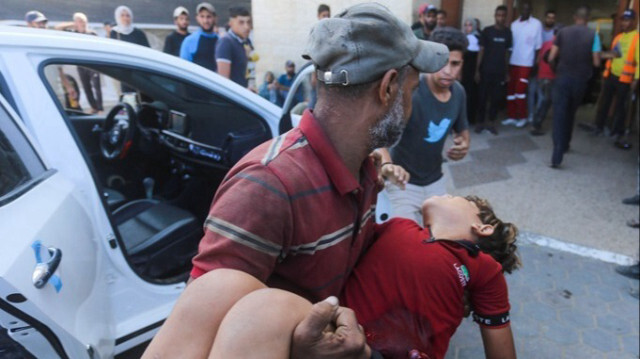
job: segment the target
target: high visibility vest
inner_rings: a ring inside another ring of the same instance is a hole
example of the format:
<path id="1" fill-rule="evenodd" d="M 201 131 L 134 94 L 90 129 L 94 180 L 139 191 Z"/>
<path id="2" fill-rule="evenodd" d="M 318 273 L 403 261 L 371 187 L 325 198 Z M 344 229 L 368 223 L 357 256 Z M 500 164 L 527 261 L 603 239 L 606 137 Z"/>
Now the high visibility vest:
<path id="1" fill-rule="evenodd" d="M 637 64 L 635 60 L 635 48 L 637 45 L 639 38 L 640 33 L 636 33 L 632 40 L 627 53 L 622 72 L 618 80 L 623 83 L 631 83 L 634 77 Z M 612 59 L 609 59 L 605 65 L 604 78 L 608 77 L 611 72 Z M 611 48 L 613 49 L 618 44 L 619 40 L 623 34 L 618 34 L 613 40 Z"/>

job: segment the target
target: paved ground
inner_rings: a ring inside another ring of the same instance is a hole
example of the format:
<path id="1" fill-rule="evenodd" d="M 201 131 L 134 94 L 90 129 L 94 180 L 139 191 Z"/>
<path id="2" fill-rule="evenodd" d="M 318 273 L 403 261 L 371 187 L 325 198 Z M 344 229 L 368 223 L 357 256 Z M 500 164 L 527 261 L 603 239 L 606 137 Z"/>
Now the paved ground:
<path id="1" fill-rule="evenodd" d="M 627 227 L 624 223 L 629 219 L 638 218 L 638 207 L 620 204 L 622 199 L 634 195 L 637 190 L 638 150 L 638 135 L 635 131 L 632 150 L 624 151 L 613 146 L 613 139 L 602 137 L 593 138 L 579 128 L 575 129 L 570 151 L 565 157 L 562 168 L 557 170 L 549 168 L 552 144 L 550 134 L 539 137 L 530 136 L 528 130 L 501 126 L 498 137 L 487 133 L 478 134 L 472 133 L 470 154 L 463 161 L 449 163 L 445 169 L 449 192 L 457 194 L 475 194 L 489 199 L 497 213 L 506 220 L 517 224 L 520 229 L 540 234 L 569 243 L 637 258 L 639 245 L 638 230 Z M 581 107 L 576 118 L 580 122 L 592 122 L 595 110 L 593 104 Z M 544 124 L 550 126 L 550 118 Z"/>
<path id="2" fill-rule="evenodd" d="M 633 151 L 624 151 L 613 147 L 611 138 L 593 138 L 579 128 L 575 130 L 570 152 L 566 155 L 563 168 L 557 171 L 548 167 L 551 153 L 551 136 L 531 137 L 527 130 L 501 127 L 499 136 L 473 133 L 471 152 L 463 161 L 448 164 L 446 173 L 449 177 L 448 189 L 455 194 L 476 194 L 490 199 L 499 216 L 518 225 L 523 232 L 519 239 L 524 268 L 507 277 L 509 283 L 512 324 L 519 358 L 639 358 L 639 302 L 628 293 L 631 288 L 638 290 L 638 282 L 614 273 L 615 265 L 607 262 L 627 263 L 638 257 L 639 231 L 623 225 L 627 219 L 638 218 L 638 207 L 620 204 L 621 199 L 635 194 L 637 182 L 638 141 L 637 132 L 633 137 Z M 452 339 L 447 359 L 484 357 L 480 333 L 475 322 L 466 318 Z M 585 106 L 579 110 L 578 120 L 587 123 L 593 120 L 594 106 Z"/>
<path id="3" fill-rule="evenodd" d="M 628 293 L 630 288 L 638 289 L 638 281 L 626 278 L 614 272 L 615 265 L 597 260 L 539 246 L 525 242 L 519 248 L 524 264 L 523 268 L 507 276 L 510 292 L 511 318 L 518 357 L 523 359 L 554 358 L 602 358 L 619 359 L 639 357 L 639 302 Z M 477 325 L 468 317 L 458 329 L 450 344 L 447 359 L 478 358 L 484 357 L 480 334 Z M 525 234 L 524 238 L 536 236 L 531 234 Z"/>

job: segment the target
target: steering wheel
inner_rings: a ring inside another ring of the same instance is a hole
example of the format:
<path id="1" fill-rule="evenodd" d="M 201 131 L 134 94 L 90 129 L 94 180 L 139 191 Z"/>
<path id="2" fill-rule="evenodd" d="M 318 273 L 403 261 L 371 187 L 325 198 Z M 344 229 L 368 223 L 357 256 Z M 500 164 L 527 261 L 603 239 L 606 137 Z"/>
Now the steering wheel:
<path id="1" fill-rule="evenodd" d="M 117 158 L 121 159 L 125 158 L 133 142 L 135 127 L 136 129 L 137 116 L 135 111 L 131 105 L 122 102 L 114 106 L 108 114 L 100 137 L 100 147 L 102 155 L 109 160 L 113 160 Z"/>

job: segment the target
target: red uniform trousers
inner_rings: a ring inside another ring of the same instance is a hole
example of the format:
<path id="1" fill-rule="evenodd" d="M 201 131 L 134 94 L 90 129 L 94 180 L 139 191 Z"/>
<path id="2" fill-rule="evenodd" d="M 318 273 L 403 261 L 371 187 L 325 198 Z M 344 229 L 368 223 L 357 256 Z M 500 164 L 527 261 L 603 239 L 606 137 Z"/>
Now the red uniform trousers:
<path id="1" fill-rule="evenodd" d="M 509 67 L 509 73 L 510 79 L 507 86 L 507 117 L 513 119 L 522 119 L 527 118 L 527 101 L 526 96 L 528 89 L 528 78 L 531 71 L 531 67 L 527 67 L 511 65 Z"/>

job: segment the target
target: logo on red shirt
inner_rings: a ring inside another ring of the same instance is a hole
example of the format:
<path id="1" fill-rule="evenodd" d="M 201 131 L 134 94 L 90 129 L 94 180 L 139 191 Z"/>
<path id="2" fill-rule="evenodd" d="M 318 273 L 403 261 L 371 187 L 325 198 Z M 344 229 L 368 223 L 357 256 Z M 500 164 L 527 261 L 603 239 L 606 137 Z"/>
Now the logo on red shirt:
<path id="1" fill-rule="evenodd" d="M 458 278 L 460 282 L 463 287 L 467 287 L 466 286 L 469 280 L 469 273 L 465 265 L 459 265 L 458 263 L 454 263 L 453 266 L 458 274 Z"/>

